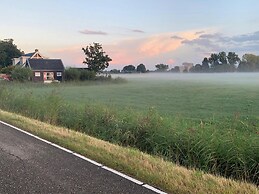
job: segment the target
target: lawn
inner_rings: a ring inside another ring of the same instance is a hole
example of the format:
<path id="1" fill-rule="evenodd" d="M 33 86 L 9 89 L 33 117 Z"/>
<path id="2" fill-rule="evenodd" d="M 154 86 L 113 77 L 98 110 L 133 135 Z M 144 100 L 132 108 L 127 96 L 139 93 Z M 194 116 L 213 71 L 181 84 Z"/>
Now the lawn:
<path id="1" fill-rule="evenodd" d="M 242 117 L 259 117 L 259 90 L 259 74 L 228 74 L 218 75 L 214 74 L 210 75 L 200 74 L 191 75 L 165 74 L 151 75 L 146 76 L 140 75 L 124 75 L 129 82 L 122 84 L 80 84 L 74 83 L 55 85 L 41 86 L 33 84 L 29 86 L 15 88 L 21 92 L 31 92 L 35 95 L 44 95 L 54 91 L 61 96 L 68 103 L 78 106 L 82 106 L 89 103 L 98 103 L 114 107 L 120 110 L 127 108 L 133 109 L 137 111 L 146 111 L 150 108 L 155 108 L 159 113 L 168 117 L 180 116 L 189 119 L 208 119 L 215 118 L 219 119 L 229 117 L 241 116 Z"/>

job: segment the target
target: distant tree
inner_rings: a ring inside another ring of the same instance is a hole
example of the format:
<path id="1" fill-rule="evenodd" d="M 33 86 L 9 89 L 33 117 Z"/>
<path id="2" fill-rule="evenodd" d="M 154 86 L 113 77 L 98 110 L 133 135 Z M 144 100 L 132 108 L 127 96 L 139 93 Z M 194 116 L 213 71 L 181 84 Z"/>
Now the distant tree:
<path id="1" fill-rule="evenodd" d="M 136 71 L 141 73 L 145 73 L 146 72 L 146 68 L 144 64 L 139 64 L 137 67 Z"/>
<path id="2" fill-rule="evenodd" d="M 234 52 L 229 52 L 227 56 L 228 62 L 231 66 L 235 66 L 237 64 L 241 61 L 237 54 Z"/>
<path id="3" fill-rule="evenodd" d="M 211 68 L 214 68 L 219 65 L 219 55 L 215 53 L 212 53 L 208 60 L 209 60 L 210 65 L 211 63 Z"/>
<path id="4" fill-rule="evenodd" d="M 179 71 L 180 73 L 180 67 L 179 66 L 175 66 L 174 69 L 174 71 L 178 73 Z"/>
<path id="5" fill-rule="evenodd" d="M 204 72 L 208 72 L 210 67 L 209 66 L 209 62 L 208 58 L 205 57 L 202 62 L 202 71 Z"/>
<path id="6" fill-rule="evenodd" d="M 259 56 L 257 56 L 253 54 L 245 54 L 242 56 L 242 60 L 239 64 L 238 67 L 238 71 L 245 72 L 259 71 Z"/>
<path id="7" fill-rule="evenodd" d="M 135 66 L 131 65 L 126 65 L 128 66 L 124 66 L 122 71 L 125 73 L 130 73 L 135 72 L 135 68 L 136 70 Z"/>
<path id="8" fill-rule="evenodd" d="M 202 65 L 198 64 L 196 64 L 196 65 L 190 68 L 189 72 L 197 73 L 202 72 Z"/>
<path id="9" fill-rule="evenodd" d="M 224 64 L 228 64 L 227 57 L 226 53 L 223 51 L 218 54 L 218 58 L 219 64 L 224 65 Z"/>
<path id="10" fill-rule="evenodd" d="M 161 72 L 168 71 L 166 70 L 170 67 L 168 65 L 162 64 L 158 64 L 155 66 L 157 69 L 157 71 Z"/>
<path id="11" fill-rule="evenodd" d="M 12 65 L 12 59 L 18 57 L 22 55 L 22 53 L 18 48 L 17 50 L 17 46 L 13 44 L 13 39 L 5 39 L 4 41 L 0 40 L 0 67 L 6 67 Z"/>
<path id="12" fill-rule="evenodd" d="M 112 69 L 111 71 L 110 69 L 110 73 L 116 74 L 120 73 L 120 70 L 116 69 Z"/>
<path id="13" fill-rule="evenodd" d="M 96 72 L 96 73 L 103 70 L 109 66 L 109 62 L 113 60 L 107 55 L 105 53 L 103 50 L 102 45 L 98 43 L 93 43 L 93 45 L 86 46 L 86 48 L 82 48 L 83 52 L 84 50 L 85 57 L 85 61 L 82 62 L 87 65 L 89 70 L 92 71 Z"/>

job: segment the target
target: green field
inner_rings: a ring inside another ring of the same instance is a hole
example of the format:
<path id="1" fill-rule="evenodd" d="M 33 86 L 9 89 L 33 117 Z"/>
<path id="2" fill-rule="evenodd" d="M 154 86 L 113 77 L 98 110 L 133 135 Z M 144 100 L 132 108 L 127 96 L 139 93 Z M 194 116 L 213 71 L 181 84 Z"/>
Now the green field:
<path id="1" fill-rule="evenodd" d="M 160 156 L 184 166 L 195 168 L 233 178 L 250 181 L 254 183 L 259 184 L 259 95 L 259 74 L 241 74 L 237 73 L 227 74 L 171 74 L 154 74 L 122 75 L 128 81 L 121 83 L 86 82 L 82 83 L 65 83 L 53 85 L 32 84 L 2 84 L 0 92 L 1 101 L 0 108 L 18 113 L 55 124 L 65 126 L 120 145 L 135 147 L 143 151 Z"/>
<path id="2" fill-rule="evenodd" d="M 61 96 L 66 101 L 77 106 L 82 106 L 89 103 L 99 103 L 121 110 L 128 108 L 140 111 L 146 111 L 150 108 L 155 108 L 159 113 L 168 117 L 180 116 L 187 119 L 204 119 L 233 117 L 237 116 L 258 118 L 259 114 L 259 74 L 227 74 L 219 75 L 215 74 L 209 75 L 199 74 L 192 75 L 164 74 L 146 75 L 123 75 L 129 82 L 122 84 L 105 84 L 101 83 L 97 84 L 80 84 L 74 83 L 51 86 L 31 85 L 20 86 L 15 90 L 23 93 L 29 91 L 36 95 L 45 95 L 54 91 Z"/>

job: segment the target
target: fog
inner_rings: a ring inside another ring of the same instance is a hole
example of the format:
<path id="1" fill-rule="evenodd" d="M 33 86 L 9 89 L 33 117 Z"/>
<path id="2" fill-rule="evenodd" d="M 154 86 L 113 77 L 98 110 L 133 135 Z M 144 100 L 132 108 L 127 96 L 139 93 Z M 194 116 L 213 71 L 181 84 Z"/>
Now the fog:
<path id="1" fill-rule="evenodd" d="M 111 76 L 115 78 L 118 77 L 125 78 L 126 80 L 131 81 L 133 80 L 138 81 L 152 81 L 150 80 L 157 81 L 184 81 L 197 82 L 201 82 L 217 84 L 229 84 L 244 85 L 242 84 L 249 85 L 258 85 L 259 87 L 259 73 L 138 73 L 140 74 L 135 73 L 133 74 L 114 74 Z"/>

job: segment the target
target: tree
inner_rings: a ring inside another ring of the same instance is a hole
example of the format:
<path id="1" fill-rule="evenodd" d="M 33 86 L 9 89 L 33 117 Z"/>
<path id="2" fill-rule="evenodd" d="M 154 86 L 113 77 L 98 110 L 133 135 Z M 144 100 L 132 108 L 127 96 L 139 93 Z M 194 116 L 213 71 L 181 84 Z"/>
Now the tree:
<path id="1" fill-rule="evenodd" d="M 231 66 L 235 66 L 237 64 L 241 61 L 237 54 L 234 52 L 229 52 L 227 56 L 228 62 Z"/>
<path id="2" fill-rule="evenodd" d="M 22 55 L 22 53 L 18 48 L 17 50 L 17 46 L 13 44 L 13 39 L 5 39 L 4 41 L 0 40 L 0 67 L 6 67 L 12 65 L 12 59 L 18 57 Z"/>
<path id="3" fill-rule="evenodd" d="M 212 53 L 209 59 L 208 58 L 210 65 L 211 63 L 211 68 L 214 68 L 219 65 L 219 55 L 215 53 Z"/>
<path id="4" fill-rule="evenodd" d="M 199 72 L 202 72 L 202 65 L 198 64 L 196 64 L 196 65 L 190 68 L 189 72 L 197 72 L 195 73 Z"/>
<path id="5" fill-rule="evenodd" d="M 136 71 L 141 73 L 145 73 L 146 72 L 146 68 L 144 64 L 139 64 L 137 67 Z"/>
<path id="6" fill-rule="evenodd" d="M 161 72 L 168 71 L 166 70 L 170 67 L 168 65 L 162 64 L 157 64 L 155 67 L 158 69 L 156 70 Z"/>
<path id="7" fill-rule="evenodd" d="M 227 57 L 226 53 L 223 51 L 218 54 L 218 59 L 221 65 L 228 64 Z"/>
<path id="8" fill-rule="evenodd" d="M 128 66 L 124 66 L 122 71 L 125 73 L 131 73 L 135 71 L 135 66 L 131 65 L 126 65 Z"/>
<path id="9" fill-rule="evenodd" d="M 209 61 L 207 57 L 205 57 L 202 62 L 202 71 L 204 72 L 208 72 L 210 67 L 209 66 Z"/>
<path id="10" fill-rule="evenodd" d="M 242 61 L 240 62 L 238 67 L 238 71 L 247 72 L 255 71 L 259 71 L 259 56 L 257 56 L 253 54 L 244 54 L 242 57 Z"/>
<path id="11" fill-rule="evenodd" d="M 19 67 L 15 67 L 11 73 L 11 76 L 13 80 L 22 82 L 27 81 L 29 81 L 32 75 L 32 70 L 28 68 Z"/>
<path id="12" fill-rule="evenodd" d="M 103 70 L 109 66 L 109 62 L 113 60 L 107 55 L 105 53 L 103 50 L 102 45 L 98 43 L 93 43 L 93 45 L 86 46 L 86 48 L 82 48 L 83 52 L 84 51 L 86 58 L 85 56 L 85 61 L 82 62 L 85 64 L 87 64 L 89 70 L 92 71 L 96 72 L 96 73 L 102 70 Z"/>

